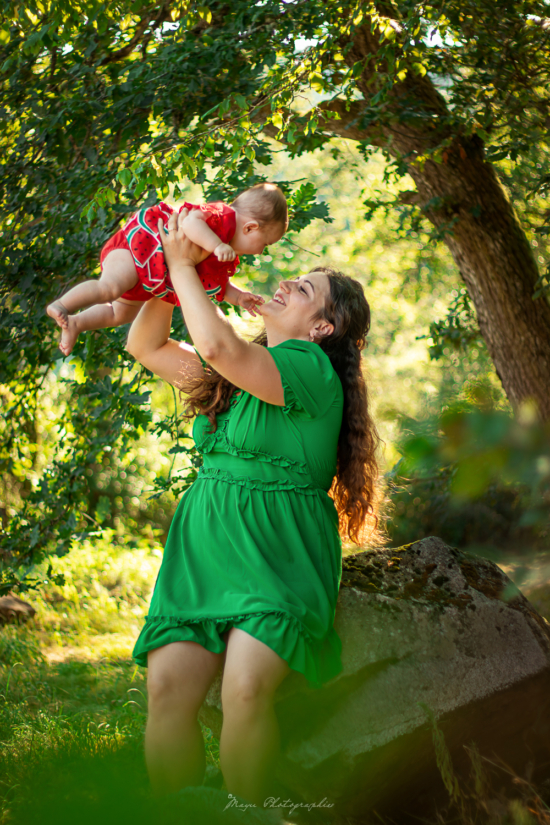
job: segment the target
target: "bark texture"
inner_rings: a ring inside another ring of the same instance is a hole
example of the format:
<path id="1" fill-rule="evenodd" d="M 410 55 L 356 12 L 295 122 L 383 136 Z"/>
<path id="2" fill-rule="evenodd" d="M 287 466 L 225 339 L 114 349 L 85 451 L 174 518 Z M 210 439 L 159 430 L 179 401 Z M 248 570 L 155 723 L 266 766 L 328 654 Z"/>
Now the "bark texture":
<path id="1" fill-rule="evenodd" d="M 408 161 L 408 172 L 416 183 L 418 200 L 432 224 L 440 230 L 447 229 L 445 238 L 475 307 L 481 332 L 509 400 L 516 409 L 525 400 L 533 398 L 543 419 L 550 419 L 550 306 L 545 298 L 531 299 L 539 272 L 532 250 L 512 205 L 492 165 L 484 160 L 484 146 L 480 138 L 465 138 L 450 131 L 446 103 L 429 78 L 409 73 L 404 81 L 393 86 L 382 120 L 363 129 L 361 122 L 364 111 L 377 88 L 377 76 L 373 58 L 379 48 L 379 31 L 371 32 L 369 23 L 355 32 L 346 60 L 350 66 L 363 59 L 366 67 L 356 83 L 365 100 L 353 102 L 348 109 L 344 101 L 334 100 L 326 107 L 339 112 L 341 120 L 330 122 L 330 131 L 340 136 L 385 147 L 394 157 L 405 156 Z M 445 139 L 451 141 L 441 163 L 420 160 L 426 150 L 435 148 Z"/>

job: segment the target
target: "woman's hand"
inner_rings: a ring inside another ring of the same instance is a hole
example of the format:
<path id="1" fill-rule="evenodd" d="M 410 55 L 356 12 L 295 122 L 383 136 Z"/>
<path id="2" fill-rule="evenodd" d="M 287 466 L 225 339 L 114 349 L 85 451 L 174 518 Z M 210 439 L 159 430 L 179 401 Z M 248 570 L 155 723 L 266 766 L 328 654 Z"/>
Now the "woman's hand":
<path id="1" fill-rule="evenodd" d="M 209 299 L 196 271 L 195 266 L 204 250 L 186 239 L 180 224 L 185 217 L 182 212 L 178 215 L 172 214 L 168 222 L 168 235 L 159 221 L 159 231 L 173 286 L 180 303 L 187 327 L 196 349 L 207 363 L 236 386 L 269 403 L 284 406 L 284 392 L 280 375 L 274 360 L 266 348 L 240 338 L 222 313 Z M 169 341 L 160 351 L 162 363 L 156 358 L 146 363 L 140 359 L 150 370 L 175 384 L 174 367 L 178 354 Z M 255 301 L 252 309 L 257 311 L 262 305 Z M 170 358 L 166 359 L 166 347 L 170 347 Z M 194 363 L 193 373 L 196 377 L 199 369 Z"/>
<path id="2" fill-rule="evenodd" d="M 181 225 L 189 213 L 189 209 L 183 209 L 180 213 L 174 212 L 171 214 L 167 224 L 167 231 L 165 230 L 161 218 L 158 222 L 158 230 L 167 266 L 169 271 L 176 263 L 184 263 L 194 267 L 199 263 L 209 254 L 201 247 L 187 239 Z"/>

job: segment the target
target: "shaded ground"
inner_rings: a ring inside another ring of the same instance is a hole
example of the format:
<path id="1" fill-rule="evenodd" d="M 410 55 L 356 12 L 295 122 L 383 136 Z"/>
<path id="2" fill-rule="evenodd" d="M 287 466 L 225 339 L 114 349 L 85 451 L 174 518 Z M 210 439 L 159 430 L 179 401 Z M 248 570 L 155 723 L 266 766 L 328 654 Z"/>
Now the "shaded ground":
<path id="1" fill-rule="evenodd" d="M 146 716 L 145 670 L 135 666 L 129 655 L 141 626 L 159 563 L 158 553 L 118 550 L 111 545 L 94 545 L 92 565 L 88 546 L 58 562 L 68 577 L 65 586 L 48 585 L 39 596 L 28 598 L 38 610 L 37 617 L 28 626 L 0 628 L 0 825 L 67 825 L 108 824 L 122 821 L 169 825 L 173 812 L 152 807 L 143 756 L 143 739 Z M 550 619 L 550 569 L 545 559 L 510 559 L 500 564 L 544 616 Z M 545 811 L 534 812 L 518 806 L 516 814 L 504 803 L 488 800 L 487 816 L 476 817 L 476 822 L 527 825 L 550 821 Z M 219 766 L 218 742 L 208 728 L 203 727 L 208 765 Z M 469 823 L 457 810 L 440 821 Z"/>
<path id="2" fill-rule="evenodd" d="M 115 812 L 124 801 L 125 819 L 135 806 L 133 822 L 139 822 L 150 804 L 147 778 L 143 757 L 143 737 L 146 718 L 145 674 L 129 659 L 104 659 L 97 661 L 84 661 L 69 657 L 64 661 L 50 662 L 37 651 L 31 628 L 8 627 L 1 631 L 6 660 L 0 667 L 0 824 L 36 822 L 38 812 L 42 823 L 49 821 L 50 814 L 56 822 L 83 822 L 82 806 L 90 809 L 90 821 L 102 811 L 102 825 L 106 825 L 103 809 Z M 218 765 L 218 743 L 208 729 L 204 728 L 208 763 Z"/>

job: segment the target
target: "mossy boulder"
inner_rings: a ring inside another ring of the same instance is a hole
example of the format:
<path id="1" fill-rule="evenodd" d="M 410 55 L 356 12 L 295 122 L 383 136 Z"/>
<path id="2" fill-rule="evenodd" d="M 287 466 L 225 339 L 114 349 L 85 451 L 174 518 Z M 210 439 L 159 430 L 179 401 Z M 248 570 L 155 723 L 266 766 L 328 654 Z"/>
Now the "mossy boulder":
<path id="1" fill-rule="evenodd" d="M 483 756 L 502 758 L 522 776 L 550 758 L 550 627 L 496 564 L 449 547 L 438 538 L 428 538 L 397 549 L 361 552 L 345 557 L 335 625 L 343 643 L 343 672 L 318 690 L 310 689 L 302 676 L 293 672 L 285 680 L 276 694 L 276 711 L 281 726 L 282 750 L 276 779 L 292 800 L 313 804 L 328 800 L 322 811 L 324 821 L 372 821 L 373 811 L 405 822 L 408 816 L 431 815 L 449 799 L 435 761 L 430 715 L 443 733 L 458 775 L 469 773 L 471 767 L 464 746 L 475 742 Z M 202 720 L 218 735 L 221 729 L 220 676 L 210 690 L 202 710 Z M 314 821 L 321 811 L 300 807 L 300 817 Z"/>

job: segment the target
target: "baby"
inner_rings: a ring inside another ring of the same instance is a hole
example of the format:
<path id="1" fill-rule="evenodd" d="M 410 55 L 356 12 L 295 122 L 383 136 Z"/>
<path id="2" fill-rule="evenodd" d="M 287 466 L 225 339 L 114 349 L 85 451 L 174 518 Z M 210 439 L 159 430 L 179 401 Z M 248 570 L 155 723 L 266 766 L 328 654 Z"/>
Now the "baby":
<path id="1" fill-rule="evenodd" d="M 158 232 L 159 217 L 165 226 L 173 209 L 164 202 L 135 213 L 122 229 L 115 233 L 102 248 L 100 258 L 102 274 L 98 280 L 90 280 L 77 285 L 47 307 L 47 312 L 62 329 L 59 348 L 65 356 L 69 355 L 80 332 L 123 325 L 132 322 L 143 303 L 154 296 L 179 306 L 165 262 Z M 204 250 L 204 259 L 195 267 L 207 294 L 219 301 L 224 300 L 244 308 L 253 314 L 255 307 L 264 302 L 261 296 L 242 290 L 229 282 L 239 263 L 238 254 L 261 254 L 267 246 L 280 240 L 288 226 L 287 204 L 283 193 L 275 184 L 261 183 L 243 192 L 229 206 L 219 201 L 198 206 L 186 202 L 180 209 L 190 209 L 182 224 L 187 237 Z M 76 315 L 71 314 L 86 307 L 91 307 Z"/>

